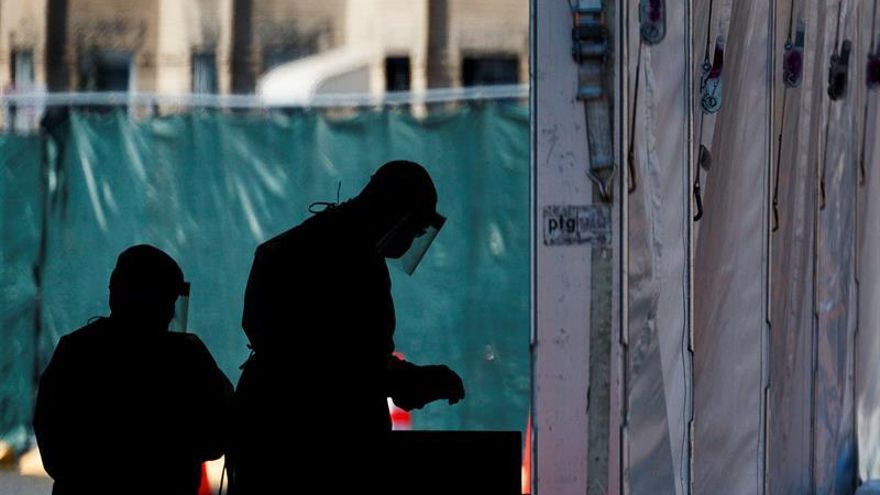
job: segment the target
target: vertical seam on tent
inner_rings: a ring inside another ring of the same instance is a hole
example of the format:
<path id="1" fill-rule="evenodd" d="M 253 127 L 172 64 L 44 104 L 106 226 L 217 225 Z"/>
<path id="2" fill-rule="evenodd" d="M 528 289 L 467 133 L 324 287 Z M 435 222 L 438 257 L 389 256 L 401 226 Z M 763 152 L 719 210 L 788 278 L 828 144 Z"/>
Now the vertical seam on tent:
<path id="1" fill-rule="evenodd" d="M 860 192 L 865 183 L 864 155 L 865 149 L 865 137 L 867 133 L 867 122 L 869 93 L 866 87 L 857 91 L 856 96 L 863 95 L 864 100 L 864 112 L 862 126 L 857 128 L 857 132 L 861 131 L 862 144 L 861 145 L 855 190 L 854 226 L 853 231 L 854 240 L 853 244 L 855 305 L 855 327 L 852 342 L 853 347 L 852 364 L 852 419 L 853 429 L 852 433 L 855 464 L 855 481 L 858 486 L 860 478 L 860 456 L 858 426 L 858 366 L 860 325 L 861 303 L 860 257 L 861 221 Z M 855 16 L 857 25 L 856 29 L 858 42 L 857 47 L 858 53 L 862 53 L 863 45 L 859 26 L 861 19 L 861 3 L 857 3 Z M 876 20 L 877 0 L 873 0 L 873 7 L 871 29 L 871 40 L 868 50 L 869 54 L 873 48 L 874 31 Z"/>
<path id="2" fill-rule="evenodd" d="M 711 34 L 711 29 L 714 0 L 709 0 L 709 10 L 707 20 L 707 27 L 705 47 L 704 56 L 707 61 L 709 57 Z"/>
<path id="3" fill-rule="evenodd" d="M 619 222 L 620 236 L 620 273 L 619 277 L 620 283 L 619 330 L 618 341 L 621 362 L 619 366 L 621 378 L 620 423 L 618 429 L 619 450 L 618 455 L 618 495 L 626 495 L 629 491 L 628 469 L 629 455 L 628 438 L 629 404 L 629 354 L 628 343 L 629 321 L 629 301 L 628 297 L 629 283 L 629 213 L 628 206 L 629 190 L 623 178 L 620 182 L 620 218 Z M 621 76 L 618 82 L 618 92 L 621 102 L 621 115 L 624 115 L 628 88 L 628 77 L 630 32 L 629 28 L 630 10 L 629 2 L 618 2 L 619 20 L 619 33 L 616 39 L 620 40 L 621 60 L 619 66 L 621 70 Z M 621 149 L 625 142 L 632 149 L 634 128 L 627 134 L 628 130 L 625 125 L 620 125 Z M 637 98 L 633 98 L 633 127 L 635 121 Z M 641 58 L 641 36 L 639 36 L 639 62 Z M 628 174 L 629 170 L 622 170 L 622 175 Z M 638 85 L 638 69 L 635 81 Z"/>
<path id="4" fill-rule="evenodd" d="M 858 354 L 856 345 L 858 341 L 860 320 L 860 300 L 859 251 L 860 200 L 861 168 L 858 162 L 855 172 L 853 222 L 851 247 L 853 260 L 853 281 L 855 313 L 852 340 L 852 355 L 850 371 L 852 375 L 852 393 L 851 412 L 853 449 L 855 472 L 855 484 L 858 485 L 858 459 L 859 453 L 858 448 L 857 423 L 857 362 Z M 857 55 L 861 53 L 862 37 L 859 32 L 858 25 L 860 6 L 858 2 L 855 7 L 857 41 L 856 50 Z M 856 89 L 856 102 L 858 102 L 859 89 Z M 856 134 L 860 130 L 856 119 Z M 856 67 L 856 75 L 859 69 Z M 857 162 L 860 157 L 856 157 Z"/>
<path id="5" fill-rule="evenodd" d="M 694 491 L 694 419 L 695 415 L 693 382 L 694 324 L 693 298 L 694 294 L 693 277 L 694 260 L 693 211 L 693 201 L 689 187 L 691 183 L 695 165 L 694 154 L 694 101 L 693 86 L 694 82 L 693 59 L 693 47 L 694 23 L 693 12 L 694 0 L 688 0 L 685 4 L 685 34 L 684 39 L 685 47 L 685 83 L 684 87 L 686 111 L 687 161 L 684 198 L 686 210 L 685 218 L 687 223 L 687 287 L 686 302 L 688 362 L 686 372 L 690 378 L 688 386 L 690 391 L 689 399 L 686 403 L 688 417 L 686 430 L 687 442 L 687 463 L 686 494 L 691 495 Z"/>
<path id="6" fill-rule="evenodd" d="M 810 493 L 816 493 L 816 425 L 818 354 L 819 315 L 819 283 L 820 229 L 821 225 L 820 215 L 823 208 L 824 196 L 823 175 L 824 160 L 823 156 L 822 163 L 818 163 L 814 171 L 813 246 L 813 285 L 812 290 L 813 324 L 811 330 L 811 371 L 810 384 L 811 388 L 810 407 L 810 463 L 809 467 L 810 483 Z M 823 155 L 827 147 L 827 139 L 828 119 L 830 111 L 830 96 L 824 114 L 820 112 L 819 123 L 825 118 L 826 140 L 819 143 L 823 146 Z M 823 38 L 821 47 L 817 45 L 817 49 L 821 49 L 823 54 L 827 41 L 824 35 L 825 30 L 823 25 Z"/>
<path id="7" fill-rule="evenodd" d="M 680 345 L 684 397 L 683 397 L 682 434 L 679 457 L 679 469 L 677 485 L 682 486 L 682 493 L 689 493 L 688 489 L 690 473 L 689 464 L 690 455 L 689 446 L 689 435 L 691 415 L 688 410 L 692 399 L 688 381 L 688 354 L 690 346 L 689 301 L 690 294 L 689 251 L 686 251 L 683 265 L 682 282 L 683 321 L 684 325 Z M 689 247 L 690 237 L 691 216 L 689 211 L 690 197 L 690 136 L 688 132 L 688 121 L 690 113 L 685 111 L 685 136 L 687 136 L 683 180 L 682 186 L 684 193 L 682 199 L 686 214 L 682 217 L 682 225 L 685 245 Z M 684 101 L 689 102 L 692 96 L 688 88 L 691 82 L 689 72 L 690 62 L 688 49 L 690 37 L 687 32 L 684 37 L 685 51 L 685 70 Z"/>
<path id="8" fill-rule="evenodd" d="M 764 179 L 764 227 L 761 231 L 765 237 L 764 245 L 767 253 L 767 260 L 764 266 L 765 274 L 764 296 L 765 306 L 765 321 L 762 338 L 762 385 L 761 389 L 762 413 L 762 427 L 761 464 L 759 493 L 765 494 L 769 492 L 768 459 L 770 448 L 770 398 L 772 351 L 770 343 L 770 337 L 773 330 L 772 296 L 773 272 L 773 241 L 771 217 L 771 195 L 773 191 L 773 125 L 776 112 L 776 0 L 771 0 L 770 5 L 770 13 L 767 26 L 767 81 L 770 87 L 767 104 L 767 128 L 765 136 L 767 151 L 767 163 Z M 785 111 L 785 93 L 783 89 L 783 116 Z M 780 135 L 784 123 L 780 122 Z"/>
<path id="9" fill-rule="evenodd" d="M 762 217 L 765 223 L 762 233 L 765 238 L 764 248 L 766 252 L 764 296 L 765 306 L 765 323 L 762 327 L 762 348 L 761 355 L 762 363 L 761 414 L 762 418 L 761 433 L 762 442 L 759 460 L 761 469 L 759 471 L 760 483 L 757 491 L 762 494 L 767 493 L 767 484 L 769 480 L 767 473 L 769 446 L 769 396 L 771 383 L 770 368 L 771 359 L 770 336 L 772 329 L 772 304 L 771 297 L 772 275 L 772 239 L 770 217 L 770 200 L 773 172 L 773 140 L 776 80 L 775 31 L 777 1 L 773 0 L 770 2 L 767 29 L 767 53 L 768 59 L 766 80 L 769 84 L 769 91 L 767 103 L 766 123 L 767 127 L 765 135 L 766 142 L 767 166 L 765 173 L 763 208 L 765 213 Z"/>

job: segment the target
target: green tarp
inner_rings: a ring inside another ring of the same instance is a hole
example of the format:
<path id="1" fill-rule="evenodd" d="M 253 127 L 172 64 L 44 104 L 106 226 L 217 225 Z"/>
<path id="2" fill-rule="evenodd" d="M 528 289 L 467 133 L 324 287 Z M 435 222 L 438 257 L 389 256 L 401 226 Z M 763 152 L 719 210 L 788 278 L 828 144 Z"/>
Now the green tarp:
<path id="1" fill-rule="evenodd" d="M 192 286 L 189 317 L 190 329 L 201 337 L 234 383 L 249 352 L 240 325 L 243 291 L 256 245 L 306 219 L 312 201 L 335 201 L 339 184 L 343 201 L 357 193 L 378 165 L 394 158 L 422 162 L 436 180 L 440 209 L 449 222 L 412 278 L 392 269 L 394 300 L 399 315 L 395 343 L 408 360 L 418 363 L 444 362 L 461 373 L 468 391 L 468 400 L 454 407 L 437 402 L 413 414 L 414 427 L 429 429 L 523 429 L 528 412 L 529 246 L 529 147 L 527 111 L 519 106 L 484 103 L 420 120 L 394 110 L 366 112 L 342 119 L 311 111 L 257 115 L 199 112 L 135 121 L 122 112 L 94 115 L 74 113 L 56 133 L 49 150 L 50 164 L 41 176 L 42 145 L 37 137 L 0 136 L 0 169 L 2 173 L 3 328 L 0 332 L 0 434 L 19 442 L 31 413 L 34 367 L 44 366 L 59 337 L 85 324 L 91 316 L 107 314 L 107 282 L 117 254 L 129 245 L 145 242 L 161 247 L 178 260 Z M 321 423 L 321 404 L 307 404 L 315 410 L 315 425 L 332 428 Z M 37 300 L 34 274 L 42 277 L 42 297 Z M 306 349 L 334 360 L 333 349 Z M 38 263 L 41 242 L 45 243 L 45 263 Z M 39 351 L 35 354 L 35 335 L 39 335 Z"/>
<path id="2" fill-rule="evenodd" d="M 37 287 L 34 270 L 39 260 L 43 221 L 44 185 L 42 179 L 42 142 L 37 136 L 23 137 L 0 137 L 0 237 L 0 333 L 0 436 L 14 445 L 21 446 L 27 442 L 37 373 Z"/>

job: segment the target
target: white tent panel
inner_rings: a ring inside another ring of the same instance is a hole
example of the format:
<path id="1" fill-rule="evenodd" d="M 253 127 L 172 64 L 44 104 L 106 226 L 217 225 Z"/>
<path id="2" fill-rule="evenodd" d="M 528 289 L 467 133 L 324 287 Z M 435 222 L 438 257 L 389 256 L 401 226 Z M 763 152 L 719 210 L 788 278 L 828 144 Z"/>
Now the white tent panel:
<path id="1" fill-rule="evenodd" d="M 867 169 L 862 220 L 862 233 L 859 296 L 859 335 L 857 348 L 858 358 L 856 399 L 858 430 L 859 475 L 862 480 L 880 479 L 880 378 L 880 303 L 880 264 L 873 259 L 880 251 L 880 166 L 880 119 L 878 115 L 878 92 L 868 93 L 870 111 L 868 118 L 865 161 Z"/>
<path id="2" fill-rule="evenodd" d="M 733 3 L 724 67 L 724 101 L 715 126 L 713 144 L 714 163 L 708 177 L 708 190 L 695 259 L 695 361 L 694 365 L 695 405 L 694 487 L 696 493 L 743 495 L 763 492 L 763 393 L 765 366 L 764 338 L 766 334 L 766 281 L 768 217 L 768 117 L 770 108 L 769 75 L 769 2 L 742 2 Z"/>
<path id="3" fill-rule="evenodd" d="M 859 473 L 861 480 L 880 480 L 880 378 L 880 303 L 880 262 L 876 259 L 880 249 L 880 114 L 880 89 L 866 91 L 863 84 L 864 70 L 856 77 L 862 98 L 856 111 L 860 127 L 864 124 L 857 147 L 860 153 L 864 145 L 865 182 L 860 192 L 862 199 L 858 227 L 860 232 L 859 279 L 859 330 L 857 344 L 856 397 Z M 880 27 L 872 24 L 876 2 L 863 2 L 857 15 L 862 51 L 854 60 L 857 69 L 863 69 L 866 59 L 866 51 L 873 37 L 875 46 L 880 38 L 880 33 L 870 31 L 872 26 L 880 32 Z M 880 483 L 875 483 L 875 488 L 880 490 Z M 867 107 L 868 112 L 866 120 L 864 112 Z"/>
<path id="4" fill-rule="evenodd" d="M 849 494 L 854 489 L 855 459 L 855 444 L 853 418 L 853 342 L 856 325 L 856 308 L 854 264 L 855 242 L 855 203 L 857 183 L 856 123 L 855 100 L 857 82 L 853 79 L 854 69 L 849 67 L 850 82 L 845 96 L 835 102 L 824 97 L 824 134 L 820 151 L 820 178 L 824 176 L 825 207 L 819 211 L 816 275 L 816 371 L 814 393 L 814 487 L 817 494 Z M 833 51 L 847 39 L 855 40 L 854 1 L 827 1 L 824 6 L 824 36 L 820 60 L 829 60 Z M 857 53 L 852 53 L 850 60 L 857 60 Z"/>
<path id="5" fill-rule="evenodd" d="M 768 493 L 809 493 L 811 488 L 811 462 L 812 442 L 810 405 L 812 398 L 812 328 L 814 324 L 813 298 L 814 224 L 817 198 L 816 163 L 816 144 L 812 136 L 825 94 L 824 81 L 815 77 L 816 71 L 828 73 L 826 63 L 813 57 L 818 45 L 818 0 L 808 0 L 794 6 L 792 24 L 796 27 L 798 18 L 804 21 L 805 37 L 803 75 L 799 87 L 784 89 L 781 76 L 782 60 L 777 58 L 775 79 L 777 116 L 774 137 L 782 130 L 781 150 L 779 154 L 778 191 L 778 229 L 772 236 L 772 288 L 770 351 L 771 362 L 769 396 L 767 481 Z M 778 11 L 776 53 L 781 55 L 788 36 L 789 4 L 783 4 Z"/>
<path id="6" fill-rule="evenodd" d="M 556 245 L 543 242 L 544 207 L 556 205 L 592 205 L 592 187 L 585 173 L 589 165 L 583 106 L 576 98 L 577 66 L 571 56 L 571 32 L 558 26 L 571 26 L 571 14 L 568 3 L 533 1 L 534 60 L 538 61 L 532 74 L 533 206 L 534 243 L 532 364 L 534 453 L 532 471 L 533 490 L 546 495 L 584 495 L 588 489 L 588 473 L 590 317 L 591 311 L 591 246 L 582 244 Z"/>
<path id="7" fill-rule="evenodd" d="M 689 430 L 692 390 L 689 343 L 690 257 L 688 104 L 685 52 L 690 42 L 686 32 L 686 5 L 682 2 L 669 2 L 666 11 L 666 36 L 658 45 L 638 47 L 638 29 L 632 28 L 630 71 L 639 63 L 639 93 L 635 103 L 635 189 L 629 196 L 629 352 L 628 485 L 632 494 L 665 493 L 680 495 L 689 493 Z M 637 19 L 638 0 L 630 0 L 631 18 Z"/>

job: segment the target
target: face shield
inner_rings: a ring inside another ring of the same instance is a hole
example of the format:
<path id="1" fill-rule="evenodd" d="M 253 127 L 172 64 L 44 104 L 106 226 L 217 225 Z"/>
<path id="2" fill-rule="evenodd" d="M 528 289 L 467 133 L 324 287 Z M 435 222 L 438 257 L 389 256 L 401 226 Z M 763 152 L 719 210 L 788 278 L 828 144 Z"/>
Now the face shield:
<path id="1" fill-rule="evenodd" d="M 175 314 L 169 326 L 170 330 L 186 333 L 187 332 L 189 299 L 190 295 L 190 282 L 184 281 L 175 304 Z"/>
<path id="2" fill-rule="evenodd" d="M 446 221 L 445 217 L 433 211 L 427 221 L 408 215 L 401 220 L 380 242 L 378 249 L 384 256 L 397 260 L 394 264 L 410 276 L 414 272 Z"/>

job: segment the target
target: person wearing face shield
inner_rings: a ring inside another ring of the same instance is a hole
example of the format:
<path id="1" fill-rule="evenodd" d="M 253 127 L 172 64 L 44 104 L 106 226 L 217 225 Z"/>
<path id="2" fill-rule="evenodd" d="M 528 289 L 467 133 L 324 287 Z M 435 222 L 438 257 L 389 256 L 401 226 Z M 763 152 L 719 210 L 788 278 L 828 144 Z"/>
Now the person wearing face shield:
<path id="1" fill-rule="evenodd" d="M 283 493 L 307 484 L 302 479 L 318 480 L 325 493 L 343 493 L 384 483 L 393 477 L 392 468 L 385 463 L 388 433 L 392 427 L 386 397 L 405 410 L 417 409 L 439 399 L 454 404 L 466 396 L 461 377 L 444 365 L 418 366 L 394 357 L 395 314 L 386 259 L 392 259 L 411 275 L 446 220 L 436 211 L 437 194 L 430 176 L 422 166 L 408 161 L 392 161 L 379 168 L 362 191 L 351 200 L 331 207 L 257 247 L 245 294 L 242 325 L 253 349 L 236 389 L 236 431 L 229 457 L 231 495 Z"/>
<path id="2" fill-rule="evenodd" d="M 203 461 L 219 458 L 226 450 L 233 395 L 233 386 L 214 361 L 207 348 L 195 335 L 168 331 L 175 312 L 175 303 L 188 286 L 178 265 L 169 255 L 150 245 L 136 245 L 121 252 L 110 278 L 109 317 L 94 318 L 89 324 L 61 338 L 40 380 L 34 418 L 34 429 L 44 467 L 54 480 L 53 495 L 103 494 L 167 494 L 196 495 Z"/>

